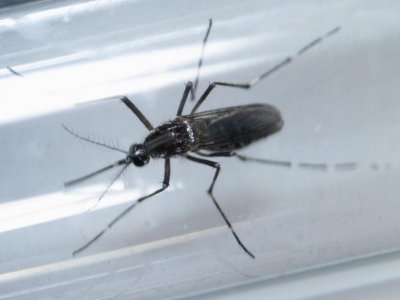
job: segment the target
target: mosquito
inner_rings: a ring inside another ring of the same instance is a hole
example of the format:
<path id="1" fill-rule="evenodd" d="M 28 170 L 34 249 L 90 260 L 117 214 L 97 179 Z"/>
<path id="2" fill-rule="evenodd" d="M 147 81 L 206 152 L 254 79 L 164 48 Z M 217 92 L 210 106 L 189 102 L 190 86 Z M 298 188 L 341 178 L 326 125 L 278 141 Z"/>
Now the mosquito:
<path id="1" fill-rule="evenodd" d="M 131 144 L 128 152 L 90 139 L 79 135 L 64 125 L 64 127 L 69 133 L 78 138 L 94 144 L 124 153 L 125 157 L 112 164 L 79 178 L 66 182 L 65 186 L 74 185 L 114 168 L 120 168 L 119 172 L 98 199 L 99 201 L 127 167 L 133 164 L 137 167 L 142 167 L 148 164 L 151 159 L 164 159 L 164 175 L 161 187 L 153 192 L 138 199 L 119 214 L 100 232 L 80 248 L 73 252 L 74 256 L 87 248 L 95 242 L 108 230 L 124 217 L 138 204 L 166 190 L 170 183 L 171 166 L 169 161 L 174 157 L 182 157 L 194 163 L 203 165 L 213 168 L 215 172 L 207 192 L 212 201 L 237 243 L 246 254 L 254 259 L 255 255 L 245 246 L 218 202 L 214 194 L 214 188 L 221 170 L 220 164 L 211 158 L 216 157 L 234 157 L 243 161 L 251 161 L 266 164 L 290 167 L 292 162 L 287 161 L 271 160 L 248 157 L 235 152 L 255 142 L 272 135 L 280 131 L 284 124 L 282 116 L 278 109 L 268 104 L 252 104 L 222 108 L 208 111 L 197 112 L 212 91 L 218 86 L 245 89 L 250 89 L 259 82 L 290 63 L 296 58 L 302 55 L 326 38 L 331 36 L 339 31 L 340 27 L 335 28 L 307 44 L 293 55 L 286 58 L 262 74 L 246 83 L 233 83 L 217 81 L 211 82 L 195 103 L 189 114 L 183 115 L 183 111 L 189 95 L 194 99 L 199 80 L 205 49 L 213 25 L 211 18 L 202 43 L 202 48 L 197 68 L 196 81 L 187 83 L 180 101 L 175 118 L 155 127 L 132 101 L 125 96 L 119 98 L 126 106 L 149 131 L 149 133 L 143 142 Z M 320 168 L 326 168 L 325 164 L 307 164 L 303 167 Z"/>

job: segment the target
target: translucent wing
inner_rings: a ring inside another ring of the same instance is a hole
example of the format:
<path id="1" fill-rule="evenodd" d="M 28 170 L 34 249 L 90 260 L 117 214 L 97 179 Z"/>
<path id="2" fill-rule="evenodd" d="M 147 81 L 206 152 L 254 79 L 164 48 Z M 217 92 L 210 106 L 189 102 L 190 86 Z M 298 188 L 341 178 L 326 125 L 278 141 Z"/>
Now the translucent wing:
<path id="1" fill-rule="evenodd" d="M 279 131 L 283 125 L 283 121 L 280 112 L 273 106 L 266 104 L 252 104 L 249 105 L 230 107 L 207 111 L 185 116 L 183 117 L 189 120 L 196 138 L 196 150 L 204 149 L 211 151 L 227 151 L 239 149 L 259 139 L 264 138 Z"/>

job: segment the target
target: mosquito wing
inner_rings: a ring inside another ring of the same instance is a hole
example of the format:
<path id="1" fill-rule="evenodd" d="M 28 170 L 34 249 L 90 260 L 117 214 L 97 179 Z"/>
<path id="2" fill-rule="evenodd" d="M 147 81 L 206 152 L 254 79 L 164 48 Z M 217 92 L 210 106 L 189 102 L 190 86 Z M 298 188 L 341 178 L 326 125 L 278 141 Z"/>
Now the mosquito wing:
<path id="1" fill-rule="evenodd" d="M 273 106 L 266 104 L 253 104 L 249 105 L 230 107 L 207 111 L 185 116 L 190 122 L 196 141 L 196 147 L 192 150 L 229 151 L 239 149 L 244 147 L 255 141 L 273 134 L 279 131 L 283 125 L 283 120 L 279 111 Z"/>

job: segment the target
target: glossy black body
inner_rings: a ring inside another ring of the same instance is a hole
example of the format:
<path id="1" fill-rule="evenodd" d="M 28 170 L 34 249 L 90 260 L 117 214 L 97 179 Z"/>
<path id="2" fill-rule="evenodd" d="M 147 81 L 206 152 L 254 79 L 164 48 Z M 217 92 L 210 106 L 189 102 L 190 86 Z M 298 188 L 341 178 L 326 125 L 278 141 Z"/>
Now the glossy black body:
<path id="1" fill-rule="evenodd" d="M 190 115 L 176 117 L 174 120 L 166 122 L 157 127 L 149 133 L 144 142 L 144 146 L 148 155 L 154 158 L 162 158 L 183 155 L 190 151 L 195 152 L 200 150 L 204 150 L 212 152 L 219 151 L 233 151 L 244 147 L 255 141 L 273 134 L 282 129 L 284 123 L 280 113 L 276 108 L 271 105 L 265 104 L 252 104 L 249 105 L 229 107 L 197 113 Z"/>

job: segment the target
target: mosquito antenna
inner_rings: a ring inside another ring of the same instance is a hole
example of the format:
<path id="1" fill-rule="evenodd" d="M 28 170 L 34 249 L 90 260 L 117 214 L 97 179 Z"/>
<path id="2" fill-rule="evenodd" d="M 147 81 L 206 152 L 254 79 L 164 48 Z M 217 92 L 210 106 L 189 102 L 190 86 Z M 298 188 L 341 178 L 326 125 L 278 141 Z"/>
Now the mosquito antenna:
<path id="1" fill-rule="evenodd" d="M 117 147 L 105 144 L 105 143 L 98 142 L 83 136 L 79 135 L 67 127 L 66 125 L 62 124 L 63 128 L 69 133 L 75 137 L 77 138 L 85 141 L 96 145 L 101 146 L 108 149 L 113 150 L 124 153 L 124 154 L 128 154 L 128 152 Z"/>
<path id="2" fill-rule="evenodd" d="M 209 19 L 209 23 L 207 31 L 202 43 L 202 47 L 200 57 L 198 63 L 197 70 L 197 74 L 194 83 L 193 87 L 191 90 L 191 99 L 193 100 L 195 99 L 195 95 L 199 81 L 201 68 L 203 63 L 203 59 L 205 51 L 206 45 L 212 26 L 212 19 Z"/>
<path id="3" fill-rule="evenodd" d="M 113 164 L 109 165 L 98 170 L 88 174 L 82 177 L 64 183 L 64 186 L 67 187 L 71 186 L 86 180 L 95 176 L 111 169 L 118 166 L 123 165 L 123 164 L 128 165 L 128 161 L 127 163 L 126 159 L 122 159 Z"/>

